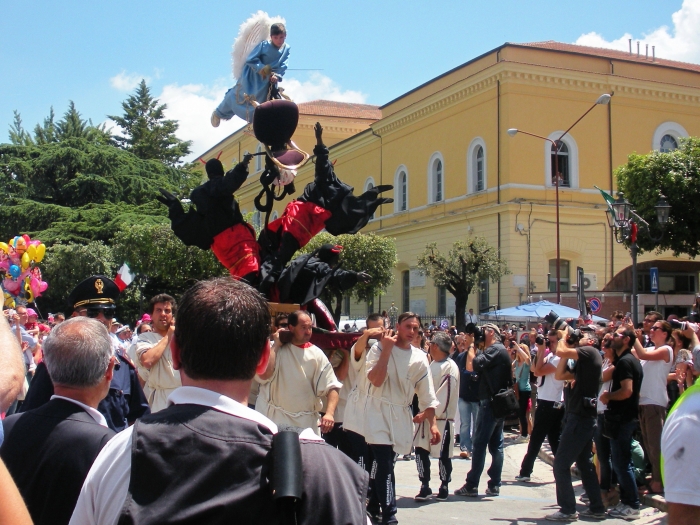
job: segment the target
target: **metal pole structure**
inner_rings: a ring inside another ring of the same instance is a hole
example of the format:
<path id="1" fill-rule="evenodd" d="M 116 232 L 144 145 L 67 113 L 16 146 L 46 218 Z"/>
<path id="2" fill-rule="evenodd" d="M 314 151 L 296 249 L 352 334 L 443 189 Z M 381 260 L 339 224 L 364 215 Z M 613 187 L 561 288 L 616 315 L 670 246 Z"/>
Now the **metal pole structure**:
<path id="1" fill-rule="evenodd" d="M 638 290 L 637 267 L 637 254 L 638 250 L 636 241 L 631 243 L 632 271 L 632 317 L 635 328 L 636 328 L 638 321 Z"/>
<path id="2" fill-rule="evenodd" d="M 555 152 L 555 184 L 556 206 L 556 282 L 557 304 L 561 304 L 561 295 L 560 264 L 560 220 L 559 197 L 559 177 L 558 154 L 559 147 L 557 143 L 553 141 Z"/>

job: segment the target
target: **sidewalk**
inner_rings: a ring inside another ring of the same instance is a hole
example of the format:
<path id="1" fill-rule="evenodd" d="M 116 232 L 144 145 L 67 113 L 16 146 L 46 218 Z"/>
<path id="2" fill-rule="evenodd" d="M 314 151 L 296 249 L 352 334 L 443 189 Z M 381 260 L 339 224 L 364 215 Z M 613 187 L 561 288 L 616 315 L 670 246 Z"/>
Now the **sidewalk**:
<path id="1" fill-rule="evenodd" d="M 640 502 L 644 505 L 653 507 L 663 512 L 667 512 L 667 506 L 665 498 L 661 495 L 656 494 L 654 495 L 640 495 Z M 538 458 L 551 466 L 553 465 L 554 459 L 549 443 L 545 441 L 540 450 Z M 574 466 L 572 466 L 571 471 L 573 475 L 580 478 L 579 470 Z"/>

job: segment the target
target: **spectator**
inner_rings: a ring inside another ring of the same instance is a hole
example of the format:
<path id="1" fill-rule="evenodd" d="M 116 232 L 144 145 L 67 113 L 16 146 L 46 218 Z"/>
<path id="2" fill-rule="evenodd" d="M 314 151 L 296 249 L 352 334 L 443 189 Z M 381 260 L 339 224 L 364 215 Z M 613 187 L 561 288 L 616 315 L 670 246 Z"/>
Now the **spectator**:
<path id="1" fill-rule="evenodd" d="M 336 378 L 330 362 L 321 349 L 310 343 L 312 331 L 312 320 L 306 311 L 298 311 L 288 316 L 290 331 L 279 331 L 273 334 L 274 345 L 270 352 L 270 359 L 266 370 L 255 378 L 262 385 L 257 403 L 257 409 L 277 424 L 311 429 L 318 435 L 332 430 L 335 422 L 334 417 L 342 384 Z M 322 396 L 328 396 L 328 401 L 325 414 L 320 417 L 321 401 Z M 289 342 L 282 341 L 281 333 L 291 336 Z"/>
<path id="2" fill-rule="evenodd" d="M 652 479 L 644 493 L 663 493 L 663 488 L 660 461 L 660 444 L 662 431 L 669 399 L 666 388 L 668 377 L 673 365 L 673 349 L 669 344 L 672 340 L 672 329 L 669 323 L 665 321 L 656 321 L 650 329 L 650 341 L 654 344 L 654 348 L 644 348 L 637 339 L 635 343 L 636 356 L 641 360 L 643 379 L 641 384 L 639 404 L 639 420 L 644 448 L 647 457 L 652 467 Z"/>
<path id="3" fill-rule="evenodd" d="M 265 370 L 269 356 L 270 313 L 266 300 L 248 285 L 227 277 L 198 282 L 182 296 L 178 321 L 171 347 L 174 368 L 181 372 L 182 386 L 170 394 L 168 408 L 144 418 L 118 436 L 99 456 L 88 476 L 71 521 L 75 525 L 170 522 L 255 524 L 260 523 L 281 523 L 284 519 L 298 519 L 299 524 L 361 523 L 365 520 L 364 501 L 367 489 L 367 475 L 340 452 L 326 445 L 311 432 L 300 436 L 303 494 L 295 509 L 296 516 L 283 515 L 273 500 L 267 467 L 277 426 L 263 415 L 246 407 L 248 392 L 254 374 Z"/>
<path id="4" fill-rule="evenodd" d="M 150 300 L 150 313 L 153 331 L 140 334 L 134 349 L 135 353 L 134 360 L 140 375 L 145 382 L 144 392 L 153 413 L 166 408 L 168 395 L 181 385 L 179 373 L 173 366 L 170 345 L 175 329 L 176 304 L 174 299 L 166 294 L 158 294 Z"/>
<path id="5" fill-rule="evenodd" d="M 602 378 L 597 405 L 597 426 L 594 440 L 599 468 L 599 480 L 602 500 L 606 508 L 611 507 L 619 503 L 619 495 L 612 485 L 612 472 L 610 439 L 604 435 L 604 413 L 607 407 L 600 399 L 600 395 L 606 391 L 610 391 L 612 384 L 612 375 L 614 371 L 613 363 L 615 355 L 612 345 L 613 335 L 608 333 L 603 338 L 602 348 L 604 355 L 602 366 Z"/>
<path id="6" fill-rule="evenodd" d="M 35 524 L 63 525 L 68 523 L 86 475 L 98 453 L 115 433 L 107 427 L 106 419 L 97 409 L 98 403 L 107 395 L 116 359 L 112 355 L 111 341 L 107 329 L 97 321 L 87 318 L 76 318 L 58 325 L 45 344 L 45 362 L 54 384 L 55 393 L 49 402 L 38 408 L 6 418 L 3 422 L 5 437 L 0 454 L 19 489 Z"/>
<path id="7" fill-rule="evenodd" d="M 459 337 L 460 354 L 455 359 L 460 372 L 459 395 L 458 405 L 460 417 L 460 431 L 459 435 L 460 457 L 466 459 L 470 459 L 473 449 L 473 435 L 475 431 L 479 408 L 479 378 L 473 368 L 473 360 L 476 355 L 473 334 L 465 334 Z"/>
<path id="8" fill-rule="evenodd" d="M 575 462 L 580 472 L 582 483 L 590 500 L 590 507 L 581 513 L 581 516 L 596 519 L 605 519 L 606 515 L 596 472 L 591 460 L 592 454 L 592 442 L 596 425 L 597 414 L 595 405 L 601 373 L 602 361 L 599 351 L 590 345 L 591 341 L 586 335 L 578 342 L 572 341 L 562 332 L 555 352 L 560 359 L 555 374 L 557 380 L 573 381 L 573 386 L 567 399 L 566 414 L 559 447 L 554 462 L 553 469 L 556 486 L 557 500 L 560 510 L 545 517 L 551 521 L 575 521 L 580 515 L 576 510 L 576 502 L 571 479 L 571 466 Z"/>
<path id="9" fill-rule="evenodd" d="M 0 363 L 3 363 L 0 367 L 0 412 L 5 412 L 15 400 L 23 386 L 25 379 L 25 368 L 22 356 L 21 348 L 15 336 L 11 331 L 7 318 L 9 311 L 6 310 L 0 321 Z M 3 440 L 2 427 L 0 427 L 0 446 Z"/>
<path id="10" fill-rule="evenodd" d="M 513 342 L 512 347 L 516 352 L 516 358 L 514 372 L 516 389 L 516 395 L 519 403 L 518 416 L 520 421 L 521 435 L 517 438 L 516 442 L 527 442 L 529 439 L 529 434 L 532 422 L 528 417 L 529 407 L 531 400 L 530 371 L 531 365 L 531 359 L 529 347 L 524 344 L 518 344 Z"/>
<path id="11" fill-rule="evenodd" d="M 620 503 L 608 511 L 610 516 L 629 520 L 638 519 L 640 505 L 636 482 L 631 460 L 631 439 L 636 428 L 639 409 L 639 394 L 642 382 L 643 372 L 640 362 L 631 352 L 637 338 L 633 329 L 621 327 L 613 336 L 612 347 L 615 353 L 614 370 L 612 376 L 612 385 L 610 391 L 604 391 L 600 396 L 600 401 L 608 406 L 604 414 L 605 433 L 610 439 L 612 465 L 620 486 Z"/>
<path id="12" fill-rule="evenodd" d="M 501 478 L 503 462 L 503 430 L 504 418 L 494 416 L 491 399 L 493 395 L 512 384 L 512 369 L 508 352 L 501 342 L 501 331 L 495 324 L 485 324 L 483 328 L 485 339 L 484 344 L 485 350 L 474 358 L 473 363 L 474 371 L 480 375 L 479 397 L 480 405 L 476 428 L 476 435 L 473 441 L 472 468 L 467 475 L 465 484 L 455 491 L 456 495 L 472 497 L 477 497 L 479 480 L 483 471 L 487 446 L 492 458 L 492 464 L 488 471 L 489 478 L 486 495 L 498 496 L 500 492 Z"/>

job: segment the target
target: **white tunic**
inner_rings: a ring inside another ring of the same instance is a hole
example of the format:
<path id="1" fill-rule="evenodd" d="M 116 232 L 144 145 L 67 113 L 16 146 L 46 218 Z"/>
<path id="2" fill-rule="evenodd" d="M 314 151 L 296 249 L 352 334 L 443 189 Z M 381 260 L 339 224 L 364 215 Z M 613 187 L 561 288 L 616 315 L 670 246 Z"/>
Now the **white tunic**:
<path id="1" fill-rule="evenodd" d="M 321 398 L 327 395 L 331 389 L 339 389 L 343 386 L 336 378 L 329 360 L 319 348 L 309 343 L 303 348 L 289 343 L 278 349 L 276 353 L 274 373 L 267 379 L 255 378 L 261 385 L 255 409 L 265 415 L 279 426 L 292 426 L 312 429 L 320 437 L 319 421 L 322 405 Z"/>
<path id="2" fill-rule="evenodd" d="M 343 428 L 364 436 L 364 414 L 368 390 L 368 386 L 371 386 L 367 378 L 366 366 L 368 350 L 364 348 L 359 360 L 355 360 L 355 345 L 353 345 L 349 355 L 350 365 L 347 378 L 351 385 L 346 402 L 344 413 Z"/>
<path id="3" fill-rule="evenodd" d="M 413 427 L 411 405 L 414 393 L 418 395 L 420 411 L 438 406 L 426 354 L 415 346 L 411 346 L 406 350 L 396 347 L 392 349 L 387 369 L 387 375 L 382 385 L 376 387 L 369 383 L 364 411 L 364 435 L 368 444 L 385 444 L 392 445 L 395 453 L 402 455 L 409 454 L 413 440 Z M 377 363 L 381 353 L 381 343 L 377 343 L 370 350 L 367 357 L 367 374 L 369 374 Z"/>
<path id="4" fill-rule="evenodd" d="M 415 447 L 419 447 L 429 451 L 432 457 L 439 458 L 443 445 L 449 447 L 449 457 L 452 457 L 454 450 L 454 419 L 458 409 L 459 389 L 459 369 L 455 362 L 449 357 L 442 361 L 433 361 L 430 365 L 430 371 L 437 399 L 439 404 L 435 409 L 438 429 L 443 439 L 435 445 L 430 445 L 430 425 L 427 419 L 417 426 L 413 443 Z M 450 439 L 445 444 L 445 430 L 450 429 Z"/>
<path id="5" fill-rule="evenodd" d="M 146 381 L 143 390 L 151 408 L 152 413 L 159 411 L 167 407 L 168 396 L 177 388 L 181 386 L 180 372 L 173 368 L 171 349 L 168 344 L 160 359 L 149 370 L 141 364 L 141 356 L 164 338 L 155 332 L 146 332 L 139 335 L 135 348 L 135 358 L 134 363 L 137 367 L 139 375 Z"/>

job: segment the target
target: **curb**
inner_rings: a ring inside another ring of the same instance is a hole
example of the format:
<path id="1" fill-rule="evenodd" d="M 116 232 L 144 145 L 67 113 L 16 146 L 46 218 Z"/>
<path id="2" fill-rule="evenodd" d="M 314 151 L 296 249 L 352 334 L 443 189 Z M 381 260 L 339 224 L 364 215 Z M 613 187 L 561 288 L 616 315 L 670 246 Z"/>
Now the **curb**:
<path id="1" fill-rule="evenodd" d="M 667 512 L 667 506 L 665 498 L 659 494 L 652 495 L 646 494 L 648 495 L 640 495 L 640 502 L 646 506 L 653 507 L 663 512 Z M 538 458 L 549 465 L 553 467 L 554 459 L 554 455 L 544 449 L 539 449 Z M 571 466 L 571 471 L 572 475 L 580 478 L 580 472 L 575 466 Z"/>

